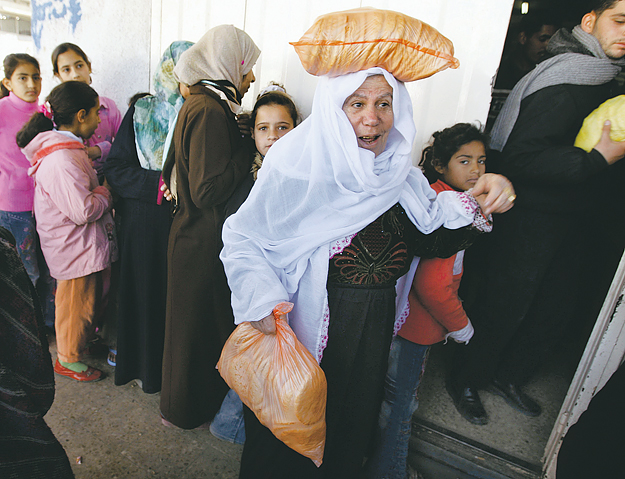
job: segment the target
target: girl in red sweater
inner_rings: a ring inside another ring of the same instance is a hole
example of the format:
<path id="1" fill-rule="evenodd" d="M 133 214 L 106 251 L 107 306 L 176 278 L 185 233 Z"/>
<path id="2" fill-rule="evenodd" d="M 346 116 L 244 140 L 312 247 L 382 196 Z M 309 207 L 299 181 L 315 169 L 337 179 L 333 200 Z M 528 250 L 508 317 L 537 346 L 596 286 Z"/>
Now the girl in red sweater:
<path id="1" fill-rule="evenodd" d="M 430 346 L 449 337 L 460 343 L 468 343 L 473 334 L 473 327 L 463 308 L 457 292 L 462 274 L 464 250 L 449 258 L 421 259 L 416 272 L 409 298 L 410 312 L 404 324 L 393 341 L 389 357 L 389 364 L 385 384 L 385 395 L 380 412 L 378 441 L 373 455 L 367 465 L 367 478 L 405 479 L 417 476 L 416 472 L 408 467 L 407 460 L 412 416 L 418 407 L 417 390 L 424 371 Z M 420 165 L 436 193 L 447 190 L 467 191 L 472 188 L 485 171 L 487 137 L 476 126 L 466 123 L 460 123 L 433 134 L 433 142 L 423 150 Z"/>

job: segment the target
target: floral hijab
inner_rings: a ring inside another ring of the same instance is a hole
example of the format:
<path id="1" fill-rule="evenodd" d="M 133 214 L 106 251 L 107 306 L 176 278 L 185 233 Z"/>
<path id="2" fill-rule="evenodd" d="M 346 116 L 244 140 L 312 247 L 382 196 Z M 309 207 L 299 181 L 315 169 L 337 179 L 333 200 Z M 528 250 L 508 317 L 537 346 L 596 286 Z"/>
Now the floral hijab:
<path id="1" fill-rule="evenodd" d="M 174 121 L 184 101 L 178 87 L 178 82 L 174 76 L 173 70 L 182 53 L 189 49 L 194 43 L 186 41 L 175 41 L 165 51 L 157 68 L 154 78 L 154 84 L 155 94 L 142 98 L 136 102 L 133 122 L 137 151 L 142 168 L 153 170 L 162 170 L 165 140 L 169 129 L 174 126 Z"/>

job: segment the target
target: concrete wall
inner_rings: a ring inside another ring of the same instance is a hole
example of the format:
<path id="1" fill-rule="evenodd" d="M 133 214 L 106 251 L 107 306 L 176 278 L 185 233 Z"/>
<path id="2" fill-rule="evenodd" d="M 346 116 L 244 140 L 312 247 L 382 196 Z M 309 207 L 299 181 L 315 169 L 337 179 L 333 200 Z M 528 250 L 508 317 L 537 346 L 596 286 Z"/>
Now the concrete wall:
<path id="1" fill-rule="evenodd" d="M 44 82 L 41 99 L 59 82 L 53 77 L 50 56 L 56 45 L 63 42 L 72 42 L 77 44 L 86 52 L 92 63 L 92 85 L 99 94 L 113 99 L 122 113 L 125 112 L 128 98 L 138 91 L 149 91 L 150 30 L 152 21 L 151 16 L 151 0 L 33 0 L 32 34 L 35 47 L 35 56 L 40 60 Z"/>

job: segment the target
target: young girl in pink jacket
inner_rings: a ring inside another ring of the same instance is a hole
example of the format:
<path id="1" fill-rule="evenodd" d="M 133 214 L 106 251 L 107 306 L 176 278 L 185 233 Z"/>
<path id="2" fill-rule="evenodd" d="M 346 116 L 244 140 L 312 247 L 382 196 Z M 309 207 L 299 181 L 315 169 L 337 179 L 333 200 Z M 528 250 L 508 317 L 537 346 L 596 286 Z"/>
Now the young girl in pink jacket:
<path id="1" fill-rule="evenodd" d="M 87 365 L 80 361 L 85 345 L 95 334 L 95 328 L 105 303 L 104 285 L 110 272 L 110 264 L 117 259 L 117 252 L 113 219 L 111 215 L 112 197 L 107 188 L 99 185 L 97 176 L 82 142 L 90 138 L 100 122 L 99 115 L 100 104 L 97 93 L 85 83 L 70 81 L 55 87 L 47 98 L 52 114 L 52 120 L 40 113 L 35 114 L 17 135 L 17 142 L 31 164 L 29 174 L 35 179 L 34 211 L 42 250 L 50 269 L 51 275 L 57 280 L 56 307 L 56 322 L 57 360 L 53 368 L 56 373 L 80 381 L 95 381 L 102 378 L 102 372 Z"/>

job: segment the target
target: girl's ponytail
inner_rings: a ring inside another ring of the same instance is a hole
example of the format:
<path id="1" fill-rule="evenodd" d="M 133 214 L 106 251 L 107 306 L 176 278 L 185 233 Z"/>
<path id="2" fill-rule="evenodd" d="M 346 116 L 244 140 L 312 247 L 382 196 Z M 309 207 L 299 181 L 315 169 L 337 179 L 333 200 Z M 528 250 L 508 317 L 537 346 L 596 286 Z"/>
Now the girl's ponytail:
<path id="1" fill-rule="evenodd" d="M 22 128 L 17 134 L 16 137 L 17 145 L 21 148 L 25 147 L 40 133 L 46 131 L 50 131 L 54 128 L 53 122 L 42 113 L 35 113 Z"/>
<path id="2" fill-rule="evenodd" d="M 52 130 L 55 124 L 57 127 L 71 125 L 74 121 L 76 115 L 81 109 L 87 111 L 96 106 L 98 99 L 98 94 L 89 85 L 76 81 L 68 81 L 56 86 L 48 95 L 47 100 L 53 113 L 54 123 L 42 113 L 35 114 L 31 118 L 18 133 L 16 137 L 18 146 L 23 149 L 35 136 L 42 132 Z"/>
<path id="3" fill-rule="evenodd" d="M 433 146 L 429 145 L 423 150 L 419 166 L 421 166 L 423 170 L 424 175 L 428 180 L 430 184 L 434 183 L 439 179 L 440 175 L 434 168 L 434 157 Z"/>

